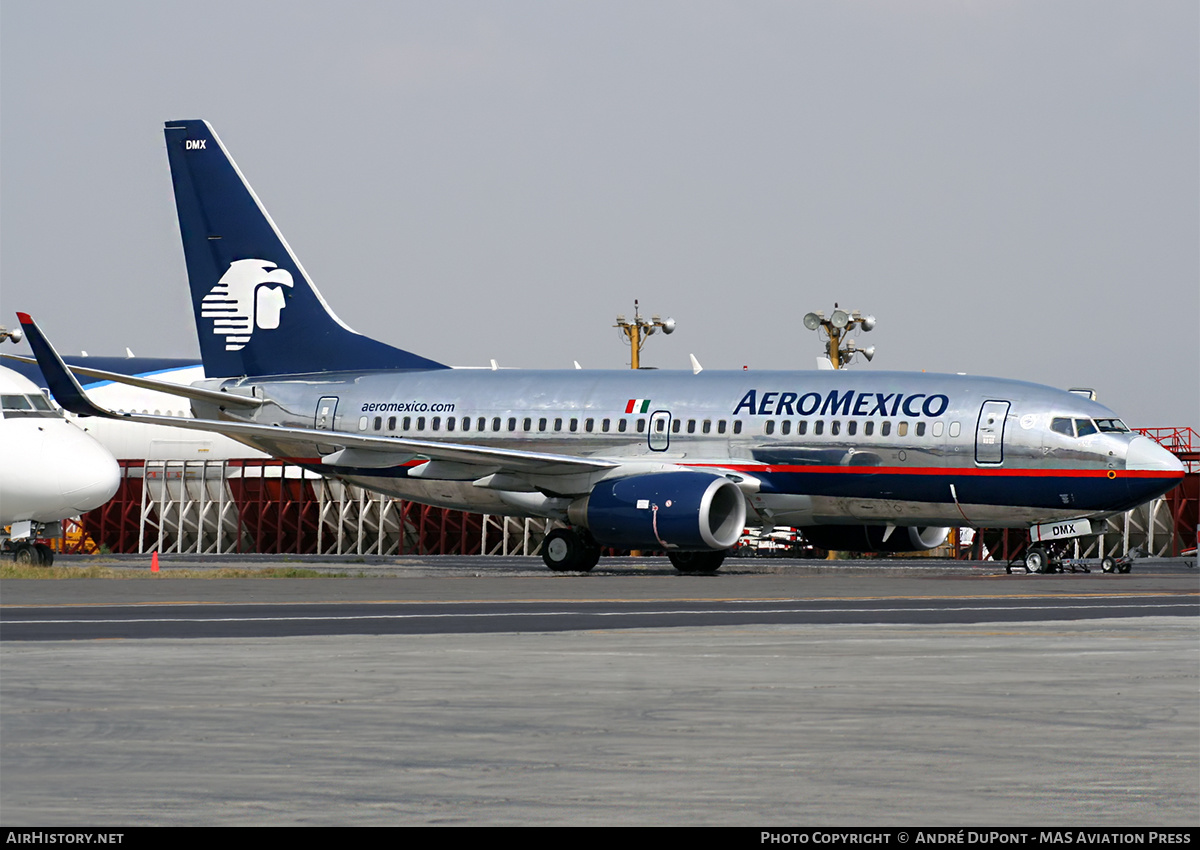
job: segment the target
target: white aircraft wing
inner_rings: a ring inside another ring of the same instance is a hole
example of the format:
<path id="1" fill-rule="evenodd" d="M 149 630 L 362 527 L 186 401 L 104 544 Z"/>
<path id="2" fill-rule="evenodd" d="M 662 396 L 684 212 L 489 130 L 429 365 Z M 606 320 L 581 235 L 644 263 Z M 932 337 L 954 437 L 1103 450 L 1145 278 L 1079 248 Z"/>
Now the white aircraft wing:
<path id="1" fill-rule="evenodd" d="M 248 396 L 149 379 L 81 366 L 70 366 L 63 363 L 64 367 L 71 372 L 99 379 L 205 402 L 228 408 L 256 408 L 264 404 L 262 400 Z M 38 363 L 36 359 L 14 354 L 0 354 L 0 358 L 4 358 L 26 363 Z"/>

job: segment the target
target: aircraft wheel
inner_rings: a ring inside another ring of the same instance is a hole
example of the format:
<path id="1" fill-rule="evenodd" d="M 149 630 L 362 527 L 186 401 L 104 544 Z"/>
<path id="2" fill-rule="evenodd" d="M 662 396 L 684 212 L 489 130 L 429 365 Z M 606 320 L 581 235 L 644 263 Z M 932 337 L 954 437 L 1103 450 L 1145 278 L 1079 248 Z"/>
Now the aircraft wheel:
<path id="1" fill-rule="evenodd" d="M 601 548 L 597 545 L 588 546 L 583 544 L 579 566 L 576 568 L 581 571 L 589 571 L 597 565 L 601 555 Z"/>
<path id="2" fill-rule="evenodd" d="M 1118 564 L 1117 567 L 1118 572 L 1122 574 L 1127 574 L 1131 571 L 1132 565 L 1131 563 L 1124 563 L 1122 564 Z"/>
<path id="3" fill-rule="evenodd" d="M 1049 571 L 1048 559 L 1046 551 L 1039 546 L 1028 551 L 1025 557 L 1025 565 L 1028 573 L 1043 573 Z"/>
<path id="4" fill-rule="evenodd" d="M 52 566 L 54 561 L 54 550 L 46 544 L 42 543 L 37 543 L 35 547 L 41 555 L 41 561 L 43 566 Z"/>
<path id="5" fill-rule="evenodd" d="M 711 574 L 716 572 L 720 567 L 726 555 L 725 551 L 674 551 L 668 553 L 668 557 L 673 566 L 682 574 Z"/>
<path id="6" fill-rule="evenodd" d="M 1110 556 L 1102 558 L 1101 564 L 1102 572 L 1107 573 L 1113 573 L 1116 568 L 1116 561 Z"/>
<path id="7" fill-rule="evenodd" d="M 40 551 L 32 545 L 27 543 L 21 543 L 16 546 L 14 554 L 14 560 L 17 565 L 24 566 L 40 566 L 42 563 L 42 557 Z"/>
<path id="8" fill-rule="evenodd" d="M 542 550 L 543 561 L 550 570 L 557 571 L 590 571 L 599 560 L 600 552 L 599 546 L 588 546 L 573 529 L 559 528 L 550 532 L 544 540 Z"/>

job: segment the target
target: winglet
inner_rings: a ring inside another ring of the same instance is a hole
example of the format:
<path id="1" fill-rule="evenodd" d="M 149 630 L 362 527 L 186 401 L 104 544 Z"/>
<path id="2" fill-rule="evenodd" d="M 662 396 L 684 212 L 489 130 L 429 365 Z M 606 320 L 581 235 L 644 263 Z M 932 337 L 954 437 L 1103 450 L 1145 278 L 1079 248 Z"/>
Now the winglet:
<path id="1" fill-rule="evenodd" d="M 26 334 L 26 339 L 33 351 L 43 375 L 54 398 L 64 409 L 82 416 L 94 416 L 108 418 L 118 418 L 113 413 L 97 406 L 90 401 L 77 381 L 67 368 L 64 362 L 29 314 L 18 312 L 17 316 Z"/>

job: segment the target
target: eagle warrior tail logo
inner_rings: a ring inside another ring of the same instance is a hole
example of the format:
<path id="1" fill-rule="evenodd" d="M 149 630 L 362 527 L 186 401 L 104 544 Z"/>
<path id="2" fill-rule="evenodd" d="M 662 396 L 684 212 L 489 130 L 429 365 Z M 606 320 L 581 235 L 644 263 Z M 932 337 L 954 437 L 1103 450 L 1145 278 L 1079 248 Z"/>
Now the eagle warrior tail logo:
<path id="1" fill-rule="evenodd" d="M 249 342 L 255 329 L 272 330 L 279 327 L 281 311 L 287 306 L 283 287 L 294 287 L 291 273 L 271 262 L 258 259 L 244 259 L 233 262 L 215 286 L 202 300 L 202 317 L 213 319 L 213 334 L 226 337 L 225 351 L 240 351 Z"/>

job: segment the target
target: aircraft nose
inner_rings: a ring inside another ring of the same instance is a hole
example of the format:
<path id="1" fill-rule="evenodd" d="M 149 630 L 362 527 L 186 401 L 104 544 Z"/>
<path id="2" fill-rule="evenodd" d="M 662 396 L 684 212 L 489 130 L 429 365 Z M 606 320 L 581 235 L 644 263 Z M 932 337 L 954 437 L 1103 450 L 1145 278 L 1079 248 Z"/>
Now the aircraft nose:
<path id="1" fill-rule="evenodd" d="M 1183 463 L 1174 455 L 1151 438 L 1143 436 L 1139 436 L 1130 441 L 1126 457 L 1126 469 L 1132 471 L 1153 471 L 1177 473 L 1182 475 L 1184 471 Z"/>
<path id="2" fill-rule="evenodd" d="M 116 492 L 120 482 L 120 468 L 111 454 L 99 444 L 86 435 L 79 435 L 85 439 L 79 441 L 70 454 L 69 462 L 60 467 L 60 486 L 66 500 L 72 509 L 81 513 L 97 508 L 109 501 Z"/>

